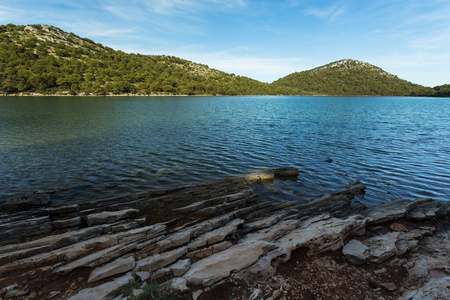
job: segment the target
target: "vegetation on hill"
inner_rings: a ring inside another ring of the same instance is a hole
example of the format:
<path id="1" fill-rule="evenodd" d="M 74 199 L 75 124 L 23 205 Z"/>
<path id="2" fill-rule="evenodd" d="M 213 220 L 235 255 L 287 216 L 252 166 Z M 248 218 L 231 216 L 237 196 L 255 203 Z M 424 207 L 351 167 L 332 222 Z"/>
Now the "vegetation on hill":
<path id="1" fill-rule="evenodd" d="M 377 67 L 360 61 L 346 59 L 335 62 L 310 70 L 291 74 L 272 83 L 277 86 L 294 88 L 315 94 L 332 95 L 367 95 L 386 96 L 390 95 L 397 96 L 408 96 L 429 95 L 435 92 L 430 88 L 408 82 Z"/>
<path id="2" fill-rule="evenodd" d="M 20 26 L 10 24 L 0 26 L 0 92 L 5 94 L 35 92 L 40 93 L 101 94 L 161 94 L 212 95 L 287 94 L 291 93 L 289 88 L 280 87 L 274 88 L 270 84 L 212 69 L 205 65 L 198 64 L 172 56 L 129 54 L 106 47 L 87 39 L 51 26 L 42 25 Z"/>
<path id="3" fill-rule="evenodd" d="M 450 84 L 444 84 L 446 85 L 442 85 L 434 87 L 434 93 L 430 96 L 443 97 L 450 97 Z"/>
<path id="4" fill-rule="evenodd" d="M 106 47 L 89 39 L 80 37 L 72 33 L 68 33 L 56 27 L 44 25 L 9 25 L 0 25 L 0 94 L 17 94 L 21 93 L 101 95 L 110 94 L 175 95 L 283 95 L 349 95 L 412 96 L 450 96 L 450 85 L 446 85 L 430 88 L 408 82 L 369 64 L 353 60 L 343 60 L 310 70 L 291 74 L 270 84 L 244 77 L 219 71 L 206 66 L 172 56 L 129 54 Z"/>

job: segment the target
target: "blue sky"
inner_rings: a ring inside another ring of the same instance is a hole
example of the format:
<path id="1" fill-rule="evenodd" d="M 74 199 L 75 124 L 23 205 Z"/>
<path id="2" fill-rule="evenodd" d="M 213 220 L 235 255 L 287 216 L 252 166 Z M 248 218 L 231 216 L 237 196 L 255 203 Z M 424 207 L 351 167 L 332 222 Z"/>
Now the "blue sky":
<path id="1" fill-rule="evenodd" d="M 172 55 L 207 65 L 220 70 L 269 82 L 294 72 L 310 69 L 330 62 L 346 58 L 356 59 L 371 63 L 406 80 L 429 86 L 450 84 L 450 0 L 336 0 L 171 0 L 80 0 L 74 1 L 52 0 L 0 0 L 0 24 L 48 24 L 93 40 L 118 50 L 135 53 Z"/>

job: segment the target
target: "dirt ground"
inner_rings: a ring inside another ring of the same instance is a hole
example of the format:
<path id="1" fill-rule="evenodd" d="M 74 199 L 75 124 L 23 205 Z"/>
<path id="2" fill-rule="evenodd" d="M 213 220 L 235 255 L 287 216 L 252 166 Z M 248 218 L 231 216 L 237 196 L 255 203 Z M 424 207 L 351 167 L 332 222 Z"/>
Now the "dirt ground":
<path id="1" fill-rule="evenodd" d="M 408 274 L 406 268 L 390 261 L 379 264 L 351 265 L 343 258 L 341 251 L 331 252 L 316 256 L 308 257 L 304 249 L 298 249 L 292 253 L 291 259 L 286 263 L 279 265 L 275 275 L 264 281 L 254 278 L 241 281 L 230 281 L 215 288 L 211 291 L 200 296 L 198 300 L 263 299 L 291 299 L 314 300 L 345 299 L 349 300 L 380 299 L 396 299 L 404 291 L 401 287 L 405 285 Z"/>

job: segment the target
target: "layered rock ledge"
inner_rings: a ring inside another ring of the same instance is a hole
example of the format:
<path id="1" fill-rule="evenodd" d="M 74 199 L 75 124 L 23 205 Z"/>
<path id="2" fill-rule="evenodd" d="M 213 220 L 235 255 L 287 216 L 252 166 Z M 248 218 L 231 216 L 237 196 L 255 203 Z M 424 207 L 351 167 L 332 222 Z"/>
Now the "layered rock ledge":
<path id="1" fill-rule="evenodd" d="M 449 224 L 450 202 L 438 202 L 428 198 L 395 200 L 369 208 L 359 205 L 352 205 L 351 198 L 365 193 L 365 186 L 358 181 L 351 182 L 342 190 L 321 197 L 307 204 L 298 204 L 294 197 L 292 202 L 262 201 L 261 197 L 253 192 L 252 186 L 275 178 L 296 177 L 299 171 L 294 168 L 280 168 L 193 186 L 187 186 L 169 190 L 155 191 L 62 206 L 53 206 L 45 194 L 37 194 L 11 199 L 0 206 L 0 299 L 125 299 L 127 295 L 116 295 L 115 291 L 132 281 L 140 284 L 142 289 L 135 289 L 133 297 L 138 298 L 147 284 L 167 282 L 178 294 L 179 299 L 223 299 L 229 299 L 232 286 L 244 286 L 239 293 L 231 297 L 247 297 L 251 299 L 308 299 L 308 293 L 323 293 L 324 288 L 332 290 L 329 282 L 303 293 L 302 288 L 294 287 L 300 280 L 295 275 L 282 279 L 284 270 L 294 270 L 293 262 L 306 264 L 298 274 L 309 268 L 314 269 L 311 279 L 302 279 L 305 286 L 327 272 L 337 273 L 344 268 L 351 268 L 355 274 L 362 268 L 373 275 L 373 279 L 364 279 L 370 290 L 367 300 L 376 297 L 390 299 L 448 299 L 450 295 L 450 229 Z M 379 282 L 393 267 L 405 270 L 400 277 L 387 282 Z M 258 278 L 259 286 L 242 285 L 250 278 Z"/>

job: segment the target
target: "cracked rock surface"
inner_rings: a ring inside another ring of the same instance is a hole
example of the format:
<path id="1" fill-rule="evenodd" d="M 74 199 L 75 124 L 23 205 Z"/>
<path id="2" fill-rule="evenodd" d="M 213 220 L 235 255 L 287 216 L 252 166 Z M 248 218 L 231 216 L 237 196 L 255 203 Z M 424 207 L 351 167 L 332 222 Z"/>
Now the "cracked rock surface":
<path id="1" fill-rule="evenodd" d="M 297 176 L 299 171 L 294 168 L 282 168 L 213 182 L 161 191 L 154 191 L 63 206 L 52 207 L 44 194 L 29 198 L 33 205 L 26 206 L 21 202 L 11 201 L 1 207 L 0 222 L 0 299 L 112 299 L 115 291 L 132 280 L 143 284 L 170 281 L 179 299 L 228 299 L 233 298 L 270 299 L 310 299 L 314 297 L 332 299 L 371 299 L 375 297 L 387 299 L 442 299 L 448 299 L 448 280 L 450 274 L 449 205 L 426 198 L 412 200 L 398 199 L 370 208 L 351 205 L 351 199 L 364 193 L 365 186 L 358 181 L 351 182 L 345 189 L 321 197 L 309 203 L 298 205 L 294 196 L 291 202 L 266 202 L 253 192 L 252 185 L 279 178 Z"/>

